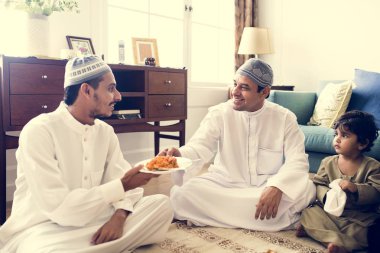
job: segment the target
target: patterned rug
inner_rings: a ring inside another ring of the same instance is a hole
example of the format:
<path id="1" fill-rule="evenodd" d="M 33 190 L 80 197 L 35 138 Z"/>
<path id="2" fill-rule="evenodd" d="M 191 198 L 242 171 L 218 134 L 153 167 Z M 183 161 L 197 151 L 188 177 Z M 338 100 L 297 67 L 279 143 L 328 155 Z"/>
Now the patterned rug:
<path id="1" fill-rule="evenodd" d="M 135 250 L 134 253 L 144 253 L 148 252 L 161 253 L 199 253 L 203 252 L 218 253 L 228 252 L 239 253 L 293 253 L 297 252 L 302 253 L 323 253 L 325 248 L 318 243 L 308 238 L 296 238 L 294 230 L 283 231 L 274 233 L 270 232 L 261 232 L 244 229 L 231 229 L 208 227 L 190 227 L 180 222 L 172 223 L 165 239 L 162 243 L 141 247 Z"/>

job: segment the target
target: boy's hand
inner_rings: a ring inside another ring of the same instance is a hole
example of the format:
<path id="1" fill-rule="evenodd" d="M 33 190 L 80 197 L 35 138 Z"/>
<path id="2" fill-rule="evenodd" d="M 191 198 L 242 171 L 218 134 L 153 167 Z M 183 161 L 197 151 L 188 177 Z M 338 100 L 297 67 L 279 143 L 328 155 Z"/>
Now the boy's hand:
<path id="1" fill-rule="evenodd" d="M 356 185 L 356 184 L 353 183 L 347 180 L 341 180 L 340 184 L 339 182 L 339 186 L 340 186 L 342 190 L 347 192 L 348 191 L 352 193 L 354 193 L 358 191 L 358 189 Z"/>

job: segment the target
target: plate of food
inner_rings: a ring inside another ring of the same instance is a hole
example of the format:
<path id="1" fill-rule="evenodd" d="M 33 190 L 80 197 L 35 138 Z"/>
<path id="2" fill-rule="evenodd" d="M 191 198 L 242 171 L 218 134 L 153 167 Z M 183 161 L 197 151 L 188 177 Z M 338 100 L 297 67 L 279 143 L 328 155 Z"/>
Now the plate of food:
<path id="1" fill-rule="evenodd" d="M 139 171 L 145 173 L 160 174 L 167 174 L 180 170 L 184 170 L 190 166 L 192 165 L 192 161 L 190 159 L 182 157 L 166 156 L 156 156 L 156 157 L 138 162 L 137 165 L 141 165 L 140 164 L 144 165 L 144 168 Z"/>

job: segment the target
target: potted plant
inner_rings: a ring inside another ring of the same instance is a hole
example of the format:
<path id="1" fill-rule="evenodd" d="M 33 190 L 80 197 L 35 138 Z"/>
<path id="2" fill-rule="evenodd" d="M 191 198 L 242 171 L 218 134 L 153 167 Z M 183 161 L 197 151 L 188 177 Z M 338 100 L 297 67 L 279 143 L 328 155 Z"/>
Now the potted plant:
<path id="1" fill-rule="evenodd" d="M 49 34 L 50 25 L 48 20 L 49 16 L 55 12 L 74 12 L 79 13 L 78 0 L 5 0 L 5 1 L 3 6 L 9 9 L 18 10 L 26 13 L 25 24 L 26 32 L 24 42 L 25 40 L 25 46 L 23 47 L 25 52 L 20 54 L 26 54 L 29 56 L 45 57 L 49 55 L 50 33 Z"/>
<path id="2" fill-rule="evenodd" d="M 50 16 L 54 12 L 66 12 L 64 11 L 74 12 L 72 11 L 79 13 L 79 8 L 77 0 L 6 0 L 5 6 L 26 11 L 26 12 L 32 16 L 39 16 L 37 15 Z"/>

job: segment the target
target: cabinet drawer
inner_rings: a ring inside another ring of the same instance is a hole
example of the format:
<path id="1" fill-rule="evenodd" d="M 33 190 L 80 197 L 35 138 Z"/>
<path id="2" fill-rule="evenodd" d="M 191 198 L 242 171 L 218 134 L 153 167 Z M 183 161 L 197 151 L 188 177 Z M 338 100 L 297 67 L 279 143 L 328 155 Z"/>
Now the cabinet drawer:
<path id="1" fill-rule="evenodd" d="M 29 120 L 42 113 L 50 112 L 55 110 L 63 99 L 63 95 L 11 95 L 10 98 L 10 109 L 11 125 L 22 125 L 26 124 Z"/>
<path id="2" fill-rule="evenodd" d="M 183 95 L 153 95 L 149 96 L 149 118 L 177 117 L 186 116 L 185 113 L 185 96 Z"/>
<path id="3" fill-rule="evenodd" d="M 54 65 L 35 64 L 17 63 L 10 63 L 10 93 L 13 94 L 63 94 L 64 86 L 63 88 L 64 80 L 64 66 Z"/>
<path id="4" fill-rule="evenodd" d="M 185 92 L 185 75 L 182 73 L 171 73 L 165 72 L 149 71 L 149 93 L 152 94 L 184 94 Z"/>

